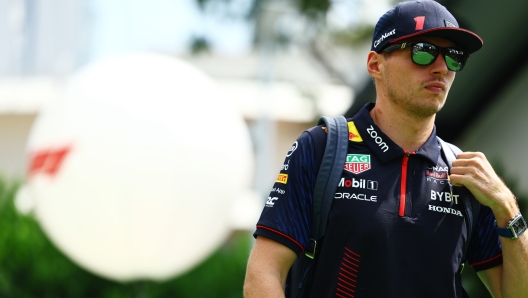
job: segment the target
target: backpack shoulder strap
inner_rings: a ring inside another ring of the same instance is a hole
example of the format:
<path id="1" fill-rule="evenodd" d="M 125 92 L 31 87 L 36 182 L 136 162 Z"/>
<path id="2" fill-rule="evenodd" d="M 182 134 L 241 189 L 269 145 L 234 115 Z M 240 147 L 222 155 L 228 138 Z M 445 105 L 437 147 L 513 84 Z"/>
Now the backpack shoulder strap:
<path id="1" fill-rule="evenodd" d="M 317 242 L 321 240 L 325 233 L 328 216 L 342 173 L 346 157 L 348 146 L 348 123 L 345 117 L 339 116 L 333 118 L 324 116 L 320 118 L 318 125 L 322 125 L 326 126 L 327 133 L 318 131 L 308 130 L 314 138 L 315 144 L 316 158 L 318 161 L 318 172 L 314 188 L 312 203 L 312 229 L 310 233 L 310 241 L 308 245 L 305 249 L 305 254 L 299 256 L 292 266 L 288 274 L 285 292 L 286 297 L 291 298 L 300 298 L 309 295 L 313 276 L 313 272 Z"/>
<path id="2" fill-rule="evenodd" d="M 306 255 L 312 259 L 315 255 L 316 243 L 325 233 L 329 211 L 342 174 L 343 167 L 345 162 L 348 146 L 348 122 L 344 116 L 330 117 L 322 116 L 318 124 L 324 124 L 327 128 L 327 136 L 326 145 L 323 157 L 316 180 L 313 196 L 312 207 L 312 230 L 310 236 L 310 244 L 306 250 Z"/>
<path id="3" fill-rule="evenodd" d="M 463 205 L 467 220 L 467 241 L 464 249 L 461 266 L 460 273 L 462 272 L 468 249 L 471 239 L 472 233 L 475 229 L 478 219 L 480 208 L 480 204 L 476 200 L 471 197 L 467 195 L 461 195 L 460 199 Z M 440 137 L 436 137 L 441 145 L 442 151 L 448 163 L 449 169 L 451 169 L 453 161 L 455 160 L 457 155 L 462 152 L 459 148 L 452 144 L 443 141 Z M 452 186 L 450 182 L 449 183 L 452 193 Z"/>

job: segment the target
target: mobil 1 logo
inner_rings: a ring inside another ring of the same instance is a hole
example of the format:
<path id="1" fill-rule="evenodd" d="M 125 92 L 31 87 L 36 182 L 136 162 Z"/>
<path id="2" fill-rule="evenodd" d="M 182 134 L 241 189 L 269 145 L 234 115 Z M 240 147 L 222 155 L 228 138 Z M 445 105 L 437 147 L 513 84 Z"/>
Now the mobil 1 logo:
<path id="1" fill-rule="evenodd" d="M 362 179 L 354 179 L 356 178 L 349 179 L 341 178 L 340 183 L 339 181 L 338 187 L 353 188 L 357 188 L 373 190 L 377 190 L 378 188 L 378 183 L 377 181 Z"/>

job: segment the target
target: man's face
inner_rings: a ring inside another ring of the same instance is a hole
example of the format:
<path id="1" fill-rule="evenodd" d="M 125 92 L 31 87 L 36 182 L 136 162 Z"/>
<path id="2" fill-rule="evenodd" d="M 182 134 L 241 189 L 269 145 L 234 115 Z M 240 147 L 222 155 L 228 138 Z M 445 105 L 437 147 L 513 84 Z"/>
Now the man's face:
<path id="1" fill-rule="evenodd" d="M 455 72 L 448 70 L 443 55 L 439 54 L 437 58 L 431 65 L 423 66 L 413 63 L 411 59 L 410 48 L 406 48 L 383 55 L 383 62 L 380 66 L 382 78 L 381 85 L 389 101 L 412 116 L 420 118 L 426 118 L 434 115 L 442 108 L 445 103 L 448 92 L 453 82 L 455 76 Z M 442 47 L 455 47 L 454 43 L 445 39 L 436 37 L 420 37 L 407 40 L 407 42 L 414 41 L 427 42 Z"/>

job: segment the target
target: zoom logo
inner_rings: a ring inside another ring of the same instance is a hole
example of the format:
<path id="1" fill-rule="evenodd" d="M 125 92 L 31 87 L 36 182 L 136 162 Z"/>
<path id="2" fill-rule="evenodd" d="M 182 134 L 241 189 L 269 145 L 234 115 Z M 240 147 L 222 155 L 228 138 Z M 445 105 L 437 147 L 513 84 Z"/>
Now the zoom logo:
<path id="1" fill-rule="evenodd" d="M 367 129 L 367 131 L 368 133 L 374 141 L 380 148 L 383 152 L 385 152 L 389 150 L 389 147 L 378 134 L 377 132 L 372 125 Z"/>

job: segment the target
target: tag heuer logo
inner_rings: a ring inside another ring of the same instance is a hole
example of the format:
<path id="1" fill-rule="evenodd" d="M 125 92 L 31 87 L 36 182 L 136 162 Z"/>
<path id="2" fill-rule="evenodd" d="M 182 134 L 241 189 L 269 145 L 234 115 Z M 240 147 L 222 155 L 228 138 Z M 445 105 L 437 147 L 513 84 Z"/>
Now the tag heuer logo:
<path id="1" fill-rule="evenodd" d="M 344 167 L 344 169 L 350 172 L 357 174 L 361 173 L 370 169 L 371 168 L 370 159 L 370 155 L 354 154 L 348 154 L 346 160 Z"/>

